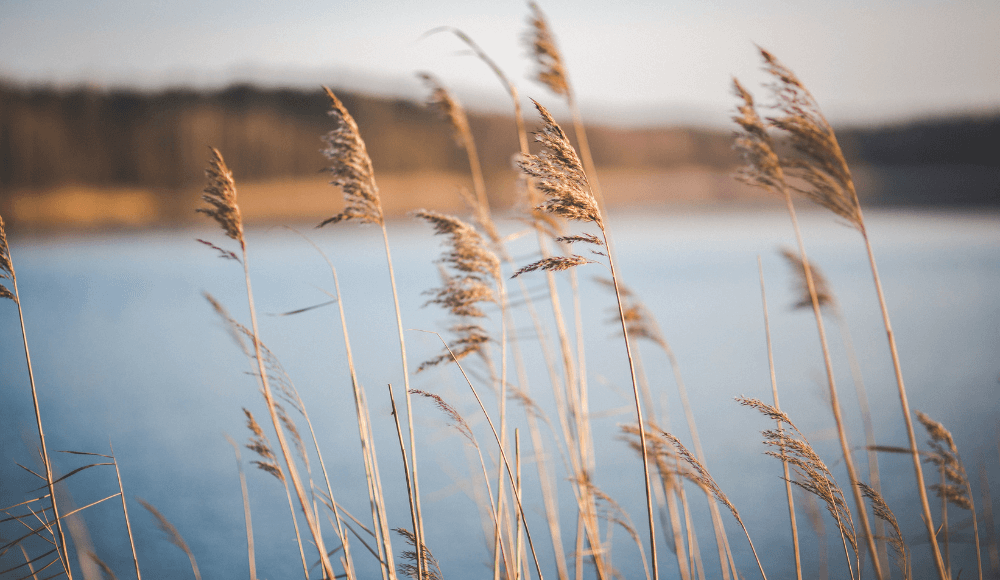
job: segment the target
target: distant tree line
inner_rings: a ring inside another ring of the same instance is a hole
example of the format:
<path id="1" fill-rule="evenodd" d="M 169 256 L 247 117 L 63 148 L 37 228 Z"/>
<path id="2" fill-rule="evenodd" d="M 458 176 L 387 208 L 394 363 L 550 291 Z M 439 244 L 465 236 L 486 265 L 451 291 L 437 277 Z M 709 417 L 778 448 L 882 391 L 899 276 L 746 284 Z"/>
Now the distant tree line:
<path id="1" fill-rule="evenodd" d="M 201 182 L 209 145 L 220 149 L 240 180 L 315 175 L 325 166 L 320 137 L 332 128 L 327 99 L 321 90 L 265 89 L 243 84 L 212 92 L 180 89 L 149 92 L 122 90 L 26 88 L 0 82 L 0 196 L 15 188 L 44 188 L 66 183 L 140 186 L 169 192 Z M 838 132 L 849 158 L 870 165 L 900 167 L 934 165 L 973 167 L 988 178 L 999 166 L 1000 114 L 979 118 L 946 119 L 873 129 L 843 129 Z M 465 156 L 453 143 L 448 125 L 420 103 L 337 92 L 361 128 L 377 172 L 467 171 Z M 736 165 L 729 131 L 676 128 L 619 129 L 594 126 L 588 130 L 596 163 L 606 167 L 660 169 L 690 164 L 722 169 Z M 511 117 L 470 113 L 470 121 L 486 173 L 510 171 L 517 142 Z"/>

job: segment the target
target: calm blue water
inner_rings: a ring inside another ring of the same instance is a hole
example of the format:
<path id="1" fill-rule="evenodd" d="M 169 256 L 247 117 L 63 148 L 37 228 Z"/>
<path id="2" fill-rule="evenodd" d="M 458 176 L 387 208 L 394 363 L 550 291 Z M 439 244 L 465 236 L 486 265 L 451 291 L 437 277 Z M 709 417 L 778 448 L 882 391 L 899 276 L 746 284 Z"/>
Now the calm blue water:
<path id="1" fill-rule="evenodd" d="M 49 448 L 107 453 L 110 440 L 119 459 L 144 575 L 189 578 L 190 565 L 133 498 L 138 495 L 159 508 L 189 542 L 205 578 L 246 577 L 245 529 L 235 457 L 223 434 L 246 441 L 242 406 L 267 417 L 247 362 L 201 294 L 211 292 L 240 320 L 249 323 L 241 268 L 193 241 L 195 237 L 227 242 L 220 231 L 206 229 L 75 238 L 11 238 Z M 790 272 L 775 249 L 795 242 L 785 213 L 615 214 L 610 222 L 622 276 L 653 312 L 679 359 L 713 475 L 740 511 L 772 578 L 792 574 L 780 465 L 764 455 L 758 431 L 771 425 L 731 400 L 737 394 L 771 400 L 756 257 L 763 257 L 782 406 L 809 437 L 843 484 L 847 482 L 827 403 L 824 371 L 813 319 L 808 311 L 794 311 Z M 979 497 L 979 466 L 983 466 L 997 491 L 1000 394 L 1000 217 L 995 213 L 872 213 L 867 217 L 896 333 L 912 408 L 926 412 L 952 430 Z M 324 260 L 297 235 L 280 228 L 250 230 L 248 237 L 262 339 L 282 361 L 310 410 L 338 500 L 363 521 L 367 502 L 339 318 L 333 305 L 286 318 L 272 315 L 327 301 L 334 284 Z M 402 384 L 396 333 L 380 232 L 345 225 L 309 233 L 338 267 L 358 373 L 368 391 L 393 527 L 410 527 L 400 459 L 385 388 Z M 613 296 L 591 280 L 607 271 L 594 264 L 581 269 L 586 352 L 597 451 L 595 483 L 624 506 L 645 538 L 641 463 L 618 436 L 618 425 L 631 420 L 631 390 L 624 350 L 612 323 Z M 885 335 L 863 246 L 857 233 L 822 213 L 802 217 L 810 255 L 826 274 L 846 316 L 874 411 L 878 443 L 903 446 L 905 435 Z M 471 487 L 477 483 L 463 443 L 430 404 L 415 403 L 418 453 L 429 543 L 447 577 L 488 577 L 491 559 Z M 14 462 L 37 469 L 35 428 L 15 308 L 0 303 L 0 426 L 0 504 L 17 504 L 37 483 Z M 405 328 L 445 331 L 451 321 L 420 293 L 438 284 L 435 260 L 441 248 L 426 226 L 407 222 L 389 224 Z M 272 476 L 247 468 L 260 578 L 292 578 L 301 573 L 283 489 Z M 912 548 L 918 578 L 928 576 L 926 541 L 916 505 L 911 463 L 903 456 L 882 456 L 883 492 Z M 134 574 L 119 505 L 109 501 L 83 513 L 94 551 L 124 579 Z M 417 374 L 411 386 L 444 395 L 472 424 L 485 450 L 490 434 L 454 367 Z M 645 344 L 640 353 L 652 387 L 675 434 L 690 442 L 670 369 L 660 353 Z M 845 350 L 831 318 L 828 329 L 844 411 L 854 447 L 864 443 Z M 551 412 L 553 396 L 523 306 L 517 315 L 534 398 Z M 547 578 L 555 578 L 534 469 L 525 466 L 526 506 Z M 118 491 L 112 472 L 96 467 L 68 480 L 74 504 L 84 505 Z M 954 569 L 975 574 L 968 514 L 952 507 Z M 622 530 L 614 531 L 613 564 L 628 578 L 642 577 L 635 546 Z M 693 499 L 708 578 L 719 578 L 704 499 Z M 410 369 L 440 351 L 436 336 L 407 331 Z M 748 579 L 758 572 L 734 519 L 724 515 L 738 566 Z M 575 531 L 570 490 L 555 454 L 567 550 Z M 807 572 L 817 574 L 816 538 L 800 510 Z M 846 575 L 830 521 L 826 521 L 831 577 Z M 661 578 L 677 577 L 676 564 L 661 533 Z M 522 265 L 533 259 L 531 244 L 519 239 L 511 251 Z M 378 570 L 355 541 L 355 560 L 369 578 Z M 62 473 L 86 463 L 78 457 L 60 454 L 54 461 Z M 526 276 L 529 292 L 543 295 L 542 276 Z M 474 378 L 486 376 L 482 366 L 469 363 Z M 523 416 L 516 410 L 510 424 L 523 428 Z M 866 473 L 863 451 L 855 462 Z"/>

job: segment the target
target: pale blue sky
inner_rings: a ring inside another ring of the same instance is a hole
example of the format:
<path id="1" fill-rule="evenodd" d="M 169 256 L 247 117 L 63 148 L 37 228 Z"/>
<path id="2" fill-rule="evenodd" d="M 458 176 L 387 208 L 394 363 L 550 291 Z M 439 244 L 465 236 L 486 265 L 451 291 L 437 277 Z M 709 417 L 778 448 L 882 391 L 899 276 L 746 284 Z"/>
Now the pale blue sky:
<path id="1" fill-rule="evenodd" d="M 870 1 L 712 0 L 640 1 L 617 7 L 608 2 L 549 0 L 541 3 L 557 35 L 587 119 L 630 123 L 686 121 L 723 125 L 734 102 L 727 87 L 734 73 L 754 88 L 761 80 L 753 42 L 772 50 L 807 83 L 832 121 L 881 122 L 960 111 L 1000 112 L 1000 4 L 994 0 L 874 0 Z M 531 69 L 521 42 L 528 10 L 523 2 L 488 0 L 408 2 L 398 0 L 262 1 L 3 0 L 0 4 L 0 76 L 30 83 L 129 85 L 151 88 L 173 85 L 221 86 L 240 79 L 311 87 L 325 84 L 416 96 L 424 94 L 412 73 L 428 69 L 454 88 L 469 108 L 502 109 L 505 105 L 499 86 L 481 64 L 460 53 L 462 46 L 448 35 L 417 41 L 422 32 L 440 25 L 458 26 L 478 41 L 519 85 L 523 94 L 553 102 L 548 91 L 527 79 Z"/>

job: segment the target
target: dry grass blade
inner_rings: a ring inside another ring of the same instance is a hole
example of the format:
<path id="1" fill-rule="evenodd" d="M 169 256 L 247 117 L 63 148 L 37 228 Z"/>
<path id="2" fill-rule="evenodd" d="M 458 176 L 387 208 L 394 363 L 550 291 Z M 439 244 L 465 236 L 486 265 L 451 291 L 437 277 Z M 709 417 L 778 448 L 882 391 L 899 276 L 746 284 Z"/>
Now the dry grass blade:
<path id="1" fill-rule="evenodd" d="M 697 460 L 677 438 L 669 433 L 661 431 L 661 435 L 676 448 L 679 458 L 686 462 L 693 471 L 693 479 L 700 485 L 710 491 L 715 498 L 729 509 L 745 533 L 763 578 L 766 580 L 766 576 L 747 529 L 742 520 L 737 510 L 701 462 Z"/>
<path id="2" fill-rule="evenodd" d="M 566 135 L 546 109 L 537 102 L 533 101 L 543 121 L 542 129 L 535 133 L 535 140 L 541 144 L 543 149 L 538 155 L 528 155 L 518 162 L 519 167 L 526 173 L 535 179 L 536 186 L 547 198 L 537 209 L 571 220 L 592 222 L 603 228 L 601 214 L 597 203 L 592 193 L 581 161 Z"/>
<path id="3" fill-rule="evenodd" d="M 445 252 L 439 261 L 460 272 L 470 274 L 487 276 L 497 283 L 500 278 L 500 261 L 494 252 L 490 250 L 482 236 L 470 225 L 455 217 L 428 210 L 417 210 L 413 215 L 431 224 L 437 235 L 448 236 L 449 250 Z"/>
<path id="4" fill-rule="evenodd" d="M 416 389 L 411 389 L 409 392 L 432 400 L 437 407 L 448 416 L 450 420 L 449 425 L 453 427 L 474 446 L 478 448 L 478 445 L 469 426 L 456 409 L 445 401 L 439 395 Z"/>
<path id="5" fill-rule="evenodd" d="M 971 490 L 967 491 L 969 484 L 966 474 L 951 433 L 940 423 L 935 421 L 921 411 L 916 411 L 917 419 L 926 429 L 930 438 L 929 444 L 933 451 L 925 456 L 925 461 L 932 463 L 940 469 L 944 475 L 947 483 L 935 484 L 929 486 L 938 496 L 963 509 L 973 510 Z"/>
<path id="6" fill-rule="evenodd" d="M 167 534 L 169 541 L 183 551 L 189 558 L 192 568 L 196 580 L 201 580 L 201 576 L 194 556 L 190 549 L 177 529 L 153 506 L 141 498 L 137 497 L 137 501 L 156 518 L 158 527 Z"/>
<path id="7" fill-rule="evenodd" d="M 118 580 L 111 568 L 92 551 L 88 551 L 87 555 L 100 569 L 102 577 L 101 580 L 105 578 L 112 580 Z"/>
<path id="8" fill-rule="evenodd" d="M 5 279 L 13 281 L 15 275 L 10 254 L 3 220 L 0 216 L 0 279 Z M 8 298 L 16 302 L 17 300 L 13 293 L 0 282 L 0 298 Z"/>
<path id="9" fill-rule="evenodd" d="M 339 214 L 323 221 L 318 227 L 333 223 L 350 220 L 383 225 L 383 216 L 379 191 L 374 178 L 372 163 L 355 121 L 342 103 L 329 88 L 323 87 L 331 101 L 331 110 L 329 114 L 337 120 L 337 127 L 323 138 L 328 146 L 322 153 L 333 162 L 327 169 L 335 177 L 330 183 L 341 188 L 345 199 L 345 209 Z"/>
<path id="10" fill-rule="evenodd" d="M 742 520 L 737 510 L 706 469 L 675 436 L 667 432 L 661 432 L 662 436 L 676 448 L 679 457 L 687 463 L 692 469 L 693 480 L 702 486 L 710 490 L 715 498 L 729 509 L 737 520 L 742 526 Z"/>
<path id="11" fill-rule="evenodd" d="M 394 530 L 403 537 L 412 550 L 402 552 L 402 558 L 408 562 L 399 565 L 399 572 L 416 580 L 443 580 L 440 568 L 436 559 L 425 545 L 421 548 L 423 562 L 425 566 L 424 575 L 422 579 L 418 576 L 418 559 L 416 551 L 416 539 L 413 533 L 409 530 L 402 528 L 395 528 Z"/>
<path id="12" fill-rule="evenodd" d="M 459 324 L 451 327 L 450 331 L 458 336 L 444 352 L 420 364 L 415 372 L 421 372 L 429 368 L 443 363 L 459 361 L 473 354 L 483 355 L 483 349 L 492 339 L 484 328 L 475 324 Z"/>
<path id="13" fill-rule="evenodd" d="M 562 271 L 580 265 L 597 262 L 578 255 L 572 255 L 567 257 L 559 256 L 555 256 L 543 259 L 523 267 L 516 271 L 510 278 L 514 278 L 523 274 L 537 270 L 548 271 Z"/>
<path id="14" fill-rule="evenodd" d="M 790 436 L 789 431 L 779 430 L 766 430 L 761 432 L 765 439 L 764 444 L 779 450 L 767 451 L 768 455 L 786 462 L 794 468 L 798 476 L 793 483 L 823 501 L 831 515 L 837 523 L 844 542 L 845 553 L 850 566 L 850 556 L 846 553 L 848 543 L 857 557 L 858 551 L 857 536 L 853 521 L 843 493 L 833 477 L 832 473 L 799 430 L 784 412 L 757 399 L 737 397 L 736 402 L 756 410 L 771 419 L 786 424 L 798 435 L 798 439 Z"/>
<path id="15" fill-rule="evenodd" d="M 903 575 L 904 580 L 909 580 L 911 572 L 907 564 L 908 560 L 907 548 L 903 540 L 901 532 L 896 519 L 881 495 L 874 489 L 863 483 L 858 483 L 865 497 L 869 499 L 875 516 L 889 524 L 893 534 L 887 538 L 888 542 L 894 553 L 894 560 Z"/>
<path id="16" fill-rule="evenodd" d="M 565 68 L 553 34 L 543 13 L 536 2 L 528 2 L 531 13 L 529 17 L 529 29 L 524 39 L 527 46 L 538 67 L 535 78 L 558 95 L 568 95 L 569 87 Z"/>
<path id="17" fill-rule="evenodd" d="M 232 172 L 227 167 L 220 152 L 216 148 L 211 148 L 213 156 L 206 171 L 208 182 L 203 194 L 202 199 L 209 204 L 209 208 L 197 208 L 197 212 L 203 213 L 214 219 L 223 229 L 227 236 L 239 242 L 241 246 L 245 246 L 241 214 L 236 202 L 236 190 Z"/>
<path id="18" fill-rule="evenodd" d="M 247 418 L 247 426 L 252 434 L 250 442 L 244 446 L 258 455 L 261 459 L 252 461 L 258 468 L 274 476 L 280 481 L 284 482 L 285 478 L 284 474 L 277 462 L 277 459 L 263 430 L 252 414 L 248 409 L 243 408 L 243 412 Z"/>
<path id="19" fill-rule="evenodd" d="M 787 133 L 799 157 L 782 161 L 782 165 L 794 176 L 803 179 L 810 187 L 799 191 L 818 204 L 829 209 L 846 220 L 859 230 L 864 230 L 859 203 L 849 169 L 831 126 L 821 112 L 815 99 L 794 73 L 780 62 L 773 54 L 761 48 L 760 52 L 764 62 L 764 70 L 774 77 L 775 81 L 770 87 L 777 101 L 775 106 L 782 115 L 768 118 L 768 122 L 774 127 Z"/>
<path id="20" fill-rule="evenodd" d="M 793 306 L 797 309 L 811 308 L 813 303 L 806 278 L 805 267 L 800 255 L 787 248 L 782 248 L 780 252 L 794 272 L 796 289 L 799 294 L 798 302 Z M 809 267 L 812 278 L 817 299 L 821 307 L 828 306 L 836 309 L 836 300 L 825 277 L 815 264 L 810 263 Z"/>

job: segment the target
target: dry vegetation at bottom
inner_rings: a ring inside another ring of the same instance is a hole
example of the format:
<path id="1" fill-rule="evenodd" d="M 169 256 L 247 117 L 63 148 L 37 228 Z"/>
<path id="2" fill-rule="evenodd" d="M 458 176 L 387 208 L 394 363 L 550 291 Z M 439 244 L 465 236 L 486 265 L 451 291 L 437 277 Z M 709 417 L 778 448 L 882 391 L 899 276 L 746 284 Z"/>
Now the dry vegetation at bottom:
<path id="1" fill-rule="evenodd" d="M 352 515 L 338 503 L 321 450 L 306 408 L 276 356 L 260 338 L 244 222 L 251 214 L 290 217 L 317 211 L 318 194 L 296 182 L 238 187 L 221 151 L 212 149 L 200 212 L 217 223 L 226 239 L 198 240 L 241 266 L 250 324 L 236 320 L 217 299 L 206 297 L 248 360 L 263 399 L 255 412 L 244 408 L 254 466 L 283 482 L 304 577 L 359 578 L 356 563 L 372 557 L 384 580 L 405 576 L 439 580 L 442 570 L 427 543 L 420 477 L 427 450 L 416 445 L 413 398 L 429 399 L 476 452 L 483 478 L 478 494 L 491 551 L 493 579 L 581 577 L 586 570 L 602 580 L 615 577 L 609 530 L 620 527 L 635 546 L 648 579 L 677 575 L 683 580 L 702 580 L 717 571 L 724 580 L 741 578 L 726 528 L 729 514 L 744 531 L 762 578 L 768 576 L 738 509 L 712 476 L 676 357 L 646 308 L 619 278 L 604 202 L 619 186 L 635 196 L 624 201 L 642 203 L 656 186 L 609 172 L 599 184 L 572 90 L 550 27 L 538 7 L 532 3 L 528 42 L 538 65 L 538 79 L 566 103 L 572 113 L 576 145 L 539 101 L 534 154 L 529 147 L 518 92 L 485 53 L 459 30 L 445 28 L 493 69 L 513 100 L 520 146 L 518 187 L 486 183 L 476 160 L 474 145 L 458 104 L 443 85 L 431 81 L 431 104 L 442 113 L 469 159 L 473 188 L 459 195 L 472 217 L 467 221 L 438 211 L 442 183 L 461 185 L 455 177 L 429 173 L 414 181 L 376 175 L 359 127 L 343 103 L 327 88 L 334 129 L 325 136 L 328 177 L 345 197 L 340 212 L 319 222 L 319 227 L 349 227 L 348 221 L 381 229 L 398 335 L 400 383 L 369 392 L 357 379 L 344 303 L 337 298 L 348 363 L 340 379 L 349 382 L 363 460 L 369 513 Z M 772 358 L 772 404 L 751 398 L 738 401 L 776 423 L 763 433 L 769 454 L 782 463 L 797 577 L 803 578 L 793 484 L 826 509 L 844 554 L 843 568 L 852 579 L 911 577 L 910 552 L 927 550 L 940 580 L 952 580 L 956 566 L 971 576 L 972 564 L 949 561 L 948 504 L 972 515 L 978 579 L 984 578 L 975 500 L 964 464 L 948 429 L 922 413 L 915 415 L 930 441 L 929 450 L 919 446 L 878 271 L 853 179 L 834 134 L 813 97 L 791 70 L 761 49 L 775 104 L 762 117 L 751 94 L 735 80 L 737 147 L 746 164 L 739 178 L 785 202 L 799 246 L 786 254 L 802 278 L 800 306 L 813 311 L 826 366 L 825 386 L 843 457 L 822 459 L 780 405 Z M 836 307 L 832 292 L 808 257 L 794 211 L 800 195 L 826 208 L 857 231 L 866 250 L 891 355 L 908 446 L 879 446 L 867 432 L 870 482 L 862 480 L 849 447 L 828 345 L 824 315 Z M 632 516 L 595 484 L 595 451 L 577 271 L 584 264 L 605 265 L 615 299 L 623 359 L 628 362 L 634 416 L 622 433 L 643 464 L 629 477 L 646 500 L 643 516 Z M 118 493 L 68 513 L 54 489 L 85 468 L 118 467 L 119 457 L 75 450 L 93 462 L 58 479 L 53 474 L 22 315 L 22 334 L 41 453 L 36 494 L 4 510 L 3 573 L 26 579 L 75 574 L 63 521 L 72 514 L 105 501 L 120 499 L 124 524 L 133 540 L 126 492 L 118 476 Z M 429 208 L 414 214 L 446 240 L 440 263 L 441 286 L 429 291 L 429 303 L 441 306 L 453 321 L 439 356 L 413 365 L 409 360 L 385 217 L 401 208 L 382 204 L 393 187 L 410 203 L 426 194 Z M 902 536 L 891 507 L 882 497 L 875 452 L 901 453 L 911 459 L 926 535 L 921 544 Z M 651 342 L 668 358 L 675 375 L 693 449 L 665 429 L 635 346 L 640 339 Z M 455 407 L 438 394 L 410 388 L 410 376 L 432 366 L 455 364 L 486 423 L 479 437 Z M 488 186 L 518 191 L 538 252 L 529 259 L 512 256 L 494 220 Z M 396 448 L 376 450 L 368 399 L 391 400 Z M 0 220 L 0 295 L 21 307 L 14 261 Z M 140 499 L 170 540 L 190 558 L 193 575 L 200 578 L 195 556 L 167 515 Z M 709 500 L 713 541 L 699 541 L 689 499 L 702 494 Z M 247 488 L 242 472 L 249 578 L 256 580 L 256 555 Z M 409 527 L 389 529 L 387 497 L 405 494 Z M 547 375 L 528 378 L 521 353 L 536 347 L 545 359 Z M 528 390 L 528 379 L 551 388 L 556 409 L 539 409 Z M 525 429 L 533 456 L 561 456 L 563 472 L 551 463 L 526 461 L 521 432 Z M 531 319 L 536 343 L 517 338 L 514 311 Z M 384 462 L 399 455 L 403 479 L 382 479 Z M 520 479 L 524 469 L 536 469 L 540 489 L 524 489 Z M 546 293 L 533 295 L 522 282 L 530 275 L 544 280 Z M 541 497 L 544 515 L 524 511 L 523 497 Z M 554 493 L 556 478 L 568 480 L 572 495 L 561 498 Z M 513 425 L 511 404 L 524 410 L 525 425 Z M 792 151 L 777 153 L 775 134 L 788 141 Z M 943 500 L 937 514 L 930 507 L 928 489 Z M 577 521 L 576 530 L 561 527 L 567 510 Z M 565 276 L 571 292 L 560 294 L 555 276 Z M 840 463 L 847 474 L 838 481 L 828 465 Z M 539 556 L 544 550 L 555 569 L 543 570 Z M 132 542 L 134 572 L 141 579 L 141 565 Z M 671 533 L 665 535 L 656 514 L 662 510 Z M 488 411 L 485 395 L 496 396 L 496 413 Z M 95 553 L 87 559 L 111 573 Z M 924 477 L 928 464 L 941 478 Z M 288 189 L 286 197 L 263 192 Z"/>

